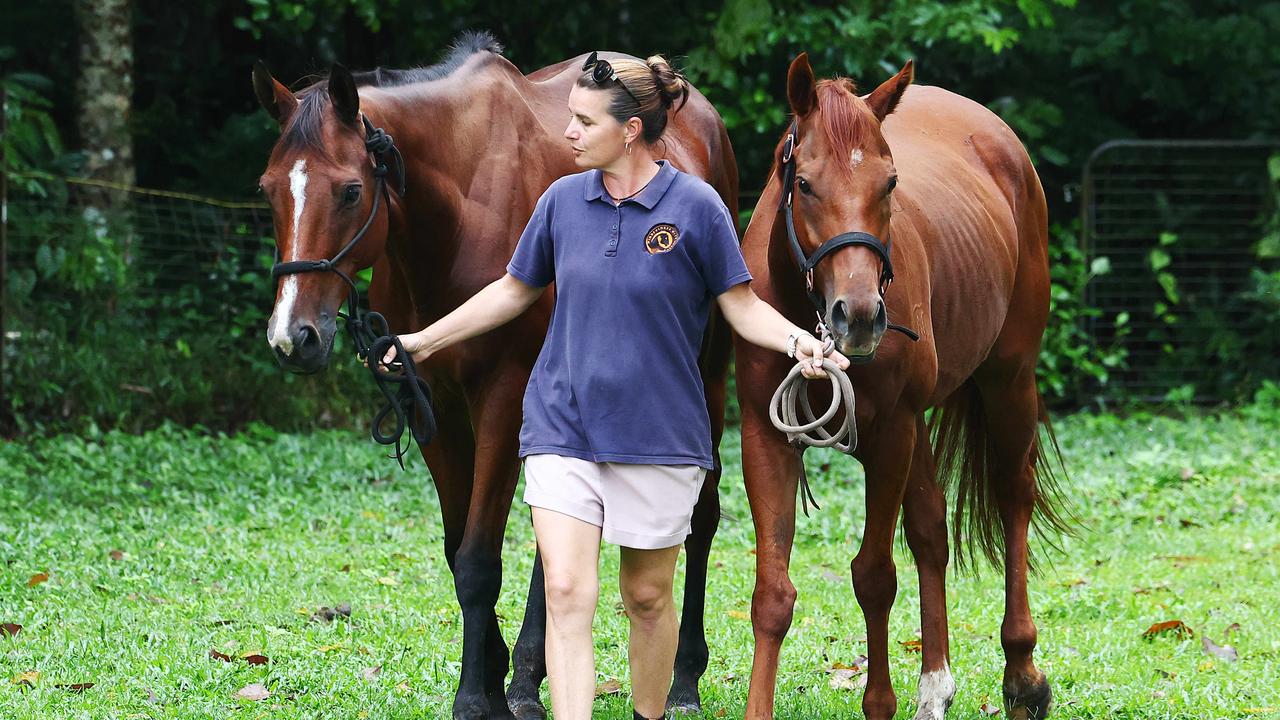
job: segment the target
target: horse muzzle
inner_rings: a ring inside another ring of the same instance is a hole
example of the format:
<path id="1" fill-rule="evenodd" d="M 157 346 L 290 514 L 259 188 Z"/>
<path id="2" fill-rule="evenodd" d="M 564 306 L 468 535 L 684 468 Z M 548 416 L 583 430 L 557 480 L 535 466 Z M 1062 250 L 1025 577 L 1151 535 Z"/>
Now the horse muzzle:
<path id="1" fill-rule="evenodd" d="M 312 374 L 322 371 L 327 367 L 336 333 L 336 323 L 331 319 L 323 319 L 317 324 L 306 321 L 295 321 L 286 330 L 275 337 L 270 337 L 269 341 L 278 364 L 287 371 L 298 374 Z"/>
<path id="2" fill-rule="evenodd" d="M 887 311 L 882 297 L 875 297 L 872 302 L 854 303 L 842 298 L 830 304 L 827 315 L 828 321 L 827 325 L 832 334 L 836 349 L 854 363 L 866 363 L 872 360 L 888 326 Z"/>

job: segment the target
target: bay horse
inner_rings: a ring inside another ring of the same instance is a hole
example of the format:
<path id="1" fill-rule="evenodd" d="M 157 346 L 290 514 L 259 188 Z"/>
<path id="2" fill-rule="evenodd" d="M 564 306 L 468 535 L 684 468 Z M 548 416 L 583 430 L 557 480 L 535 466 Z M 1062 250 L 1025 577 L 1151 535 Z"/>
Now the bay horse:
<path id="1" fill-rule="evenodd" d="M 355 75 L 336 65 L 329 76 L 294 94 L 259 64 L 252 75 L 257 98 L 282 128 L 260 183 L 272 206 L 278 252 L 287 265 L 332 258 L 350 244 L 332 266 L 346 275 L 373 266 L 369 306 L 383 313 L 393 333 L 416 331 L 445 315 L 502 274 L 539 196 L 557 178 L 578 171 L 562 133 L 569 119 L 568 93 L 581 72 L 583 55 L 525 75 L 501 55 L 501 48 L 487 32 L 462 35 L 439 65 L 411 70 L 379 70 Z M 415 368 L 433 389 L 437 435 L 422 451 L 440 499 L 448 561 L 463 617 L 462 666 L 451 715 L 455 718 L 545 718 L 538 691 L 544 676 L 545 599 L 540 557 L 536 557 L 523 626 L 511 658 L 494 612 L 500 589 L 502 540 L 520 469 L 518 437 L 525 387 L 545 336 L 553 304 L 553 293 L 546 293 L 528 312 L 504 327 L 437 353 Z M 295 372 L 316 372 L 327 365 L 347 284 L 332 271 L 284 275 L 278 285 L 267 337 L 281 365 Z M 709 474 L 693 517 L 676 668 L 669 699 L 675 707 L 699 707 L 698 681 L 709 662 L 703 622 L 708 552 L 719 520 L 718 470 Z M 664 135 L 666 157 L 677 167 L 707 181 L 736 212 L 738 185 L 736 165 L 723 122 L 707 100 L 695 89 Z M 726 322 L 712 314 L 699 360 L 717 452 L 723 425 L 730 333 Z M 374 173 L 392 142 L 402 158 L 391 182 Z M 515 664 L 510 689 L 503 693 L 510 659 Z M 373 204 L 385 194 L 384 212 Z"/>
<path id="2" fill-rule="evenodd" d="M 916 720 L 941 719 L 956 693 L 949 662 L 945 584 L 947 560 L 946 478 L 955 475 L 957 559 L 971 562 L 979 552 L 1005 568 L 1003 700 L 1011 717 L 1042 718 L 1051 706 L 1051 687 L 1032 659 L 1037 637 L 1027 598 L 1028 525 L 1068 531 L 1049 460 L 1061 460 L 1036 383 L 1036 364 L 1049 307 L 1046 200 L 1038 177 L 1016 134 L 985 107 L 940 88 L 912 85 L 913 63 L 863 97 L 846 78 L 817 81 L 806 54 L 799 55 L 787 71 L 787 96 L 795 120 L 775 150 L 775 165 L 742 242 L 757 294 L 799 324 L 812 323 L 815 309 L 828 326 L 837 349 L 850 358 L 860 444 L 854 453 L 866 471 L 866 517 L 862 543 L 850 566 L 853 589 L 866 621 L 869 668 L 862 709 L 869 720 L 891 718 L 897 710 L 888 667 L 888 616 L 897 591 L 892 542 L 902 506 L 907 544 L 916 559 L 921 593 L 922 666 Z M 780 649 L 791 622 L 797 592 L 787 573 L 795 530 L 797 488 L 804 473 L 802 455 L 769 421 L 770 392 L 786 377 L 792 361 L 739 339 L 735 341 L 738 396 L 741 403 L 744 477 L 757 537 L 757 567 L 751 614 L 755 646 L 746 717 L 772 718 Z M 814 407 L 828 407 L 830 391 L 825 380 L 811 396 Z M 885 333 L 891 320 L 919 333 L 916 343 L 905 333 Z M 796 248 L 788 232 L 787 213 L 792 214 Z"/>

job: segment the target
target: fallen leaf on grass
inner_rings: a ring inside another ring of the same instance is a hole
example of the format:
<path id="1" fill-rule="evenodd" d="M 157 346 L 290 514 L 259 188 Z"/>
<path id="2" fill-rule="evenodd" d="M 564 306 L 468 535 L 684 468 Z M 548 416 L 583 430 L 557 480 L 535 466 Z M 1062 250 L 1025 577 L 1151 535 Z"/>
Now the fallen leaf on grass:
<path id="1" fill-rule="evenodd" d="M 11 623 L 0 624 L 0 635 L 15 636 L 23 629 L 22 625 Z"/>
<path id="2" fill-rule="evenodd" d="M 337 650 L 345 649 L 346 647 L 345 643 L 336 643 L 338 644 L 325 645 L 318 647 L 317 650 L 318 652 L 325 653 L 331 652 Z"/>
<path id="3" fill-rule="evenodd" d="M 410 692 L 410 687 L 406 681 L 403 681 L 396 686 L 396 690 L 403 694 Z"/>
<path id="4" fill-rule="evenodd" d="M 210 658 L 218 660 L 229 663 L 233 661 L 231 657 L 218 651 L 215 649 L 211 649 L 209 654 Z"/>
<path id="5" fill-rule="evenodd" d="M 377 666 L 364 668 L 361 672 L 363 679 L 368 682 L 374 682 L 380 674 L 382 667 L 383 666 L 379 665 Z"/>
<path id="6" fill-rule="evenodd" d="M 28 581 L 28 587 L 34 587 L 48 581 L 49 577 L 47 573 L 42 572 L 32 575 Z"/>
<path id="7" fill-rule="evenodd" d="M 378 577 L 377 582 L 380 584 L 386 586 L 394 586 L 398 585 L 398 581 L 394 577 L 388 576 Z"/>
<path id="8" fill-rule="evenodd" d="M 313 622 L 330 622 L 340 616 L 349 618 L 351 615 L 351 607 L 349 603 L 343 603 L 334 608 L 323 606 L 317 611 L 310 616 L 309 620 Z M 395 584 L 393 578 L 391 584 Z M 306 614 L 304 610 L 299 612 Z M 381 578 L 378 582 L 382 582 Z"/>
<path id="9" fill-rule="evenodd" d="M 1194 634 L 1193 630 L 1180 620 L 1171 620 L 1155 623 L 1148 628 L 1142 635 L 1143 638 L 1149 640 L 1161 635 L 1172 635 L 1181 638 L 1192 637 Z"/>
<path id="10" fill-rule="evenodd" d="M 919 638 L 906 641 L 899 641 L 899 643 L 907 652 L 916 653 L 922 652 L 922 642 Z"/>
<path id="11" fill-rule="evenodd" d="M 252 683 L 242 688 L 236 693 L 236 697 L 252 701 L 261 701 L 271 697 L 270 691 L 261 683 Z"/>
<path id="12" fill-rule="evenodd" d="M 997 715 L 1001 712 L 1000 708 L 993 705 L 988 702 L 984 702 L 979 708 L 980 712 L 991 717 Z"/>
<path id="13" fill-rule="evenodd" d="M 749 613 L 744 612 L 735 610 L 730 610 L 727 614 L 729 617 L 740 620 L 745 620 L 749 621 L 751 618 Z"/>
<path id="14" fill-rule="evenodd" d="M 620 681 L 616 679 L 609 679 L 597 685 L 595 689 L 595 696 L 599 697 L 603 695 L 616 695 L 621 693 L 622 685 Z"/>
<path id="15" fill-rule="evenodd" d="M 83 692 L 94 687 L 95 683 L 90 682 L 86 683 L 62 684 L 55 684 L 56 688 L 78 693 Z"/>
<path id="16" fill-rule="evenodd" d="M 114 549 L 109 552 L 109 556 L 111 560 L 115 561 L 119 561 L 124 560 L 125 554 L 122 550 Z"/>
<path id="17" fill-rule="evenodd" d="M 1265 714 L 1277 712 L 1277 708 L 1273 707 L 1252 707 L 1248 708 L 1245 708 L 1241 711 L 1246 714 Z"/>
<path id="18" fill-rule="evenodd" d="M 840 668 L 827 671 L 831 674 L 829 685 L 832 689 L 839 690 L 855 690 L 865 688 L 868 680 L 867 675 L 859 670 L 851 668 Z"/>
<path id="19" fill-rule="evenodd" d="M 11 679 L 11 684 L 18 685 L 26 685 L 31 688 L 38 682 L 41 672 L 32 670 L 20 674 Z"/>
<path id="20" fill-rule="evenodd" d="M 250 654 L 242 655 L 242 658 L 250 665 L 264 665 L 269 663 L 269 658 L 259 653 L 254 653 Z"/>
<path id="21" fill-rule="evenodd" d="M 1236 649 L 1229 645 L 1219 646 L 1206 635 L 1201 637 L 1203 651 L 1209 655 L 1228 662 L 1235 662 L 1238 658 L 1238 654 Z"/>

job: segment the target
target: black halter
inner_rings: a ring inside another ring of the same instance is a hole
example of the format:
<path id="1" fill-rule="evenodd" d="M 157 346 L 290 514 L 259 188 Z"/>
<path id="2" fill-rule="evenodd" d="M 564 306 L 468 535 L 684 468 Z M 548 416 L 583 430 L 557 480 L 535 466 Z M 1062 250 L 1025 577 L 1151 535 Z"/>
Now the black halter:
<path id="1" fill-rule="evenodd" d="M 374 163 L 375 189 L 370 215 L 350 241 L 331 259 L 293 261 L 274 264 L 271 273 L 274 282 L 286 275 L 309 272 L 333 272 L 349 285 L 346 315 L 340 312 L 359 357 L 366 362 L 380 391 L 386 399 L 386 403 L 373 420 L 371 434 L 375 442 L 396 447 L 395 459 L 403 466 L 404 449 L 400 444 L 406 426 L 420 446 L 428 445 L 437 430 L 431 403 L 431 391 L 425 380 L 417 376 L 411 359 L 396 336 L 390 333 L 386 317 L 376 312 L 361 313 L 359 291 L 354 279 L 336 266 L 365 235 L 371 226 L 383 201 L 390 205 L 386 176 L 393 171 L 398 194 L 403 197 L 405 190 L 405 169 L 402 157 L 391 136 L 372 125 L 368 118 L 362 115 L 366 138 L 365 145 Z M 394 432 L 384 434 L 381 427 L 385 418 L 393 412 L 396 419 Z M 391 346 L 397 350 L 396 360 L 385 369 L 380 361 Z M 400 385 L 398 393 L 393 394 L 390 387 Z"/>
<path id="2" fill-rule="evenodd" d="M 805 278 L 807 295 L 817 311 L 819 318 L 825 318 L 825 299 L 814 287 L 814 270 L 821 260 L 839 249 L 850 246 L 865 246 L 877 254 L 881 261 L 881 271 L 879 279 L 879 294 L 883 298 L 894 278 L 891 256 L 891 238 L 882 241 L 873 234 L 858 231 L 842 233 L 827 240 L 810 256 L 806 256 L 796 234 L 792 202 L 797 170 L 794 154 L 798 135 L 798 120 L 793 120 L 784 142 L 781 159 L 783 172 L 781 209 L 784 215 L 786 228 L 792 255 Z M 901 332 L 914 341 L 918 340 L 918 334 L 908 328 L 890 323 L 887 328 Z"/>

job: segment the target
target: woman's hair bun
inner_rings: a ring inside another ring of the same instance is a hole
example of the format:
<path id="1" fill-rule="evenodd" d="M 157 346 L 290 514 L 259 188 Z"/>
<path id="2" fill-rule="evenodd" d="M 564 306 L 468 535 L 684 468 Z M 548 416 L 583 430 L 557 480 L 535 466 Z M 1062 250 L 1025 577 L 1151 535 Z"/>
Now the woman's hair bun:
<path id="1" fill-rule="evenodd" d="M 675 70 L 662 55 L 654 55 L 647 58 L 646 62 L 655 79 L 658 92 L 664 106 L 669 107 L 674 106 L 677 100 L 681 101 L 675 109 L 679 110 L 687 100 L 689 93 L 689 85 L 684 76 Z"/>

